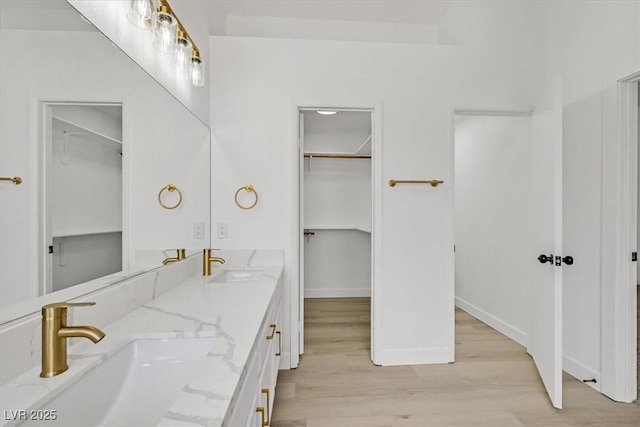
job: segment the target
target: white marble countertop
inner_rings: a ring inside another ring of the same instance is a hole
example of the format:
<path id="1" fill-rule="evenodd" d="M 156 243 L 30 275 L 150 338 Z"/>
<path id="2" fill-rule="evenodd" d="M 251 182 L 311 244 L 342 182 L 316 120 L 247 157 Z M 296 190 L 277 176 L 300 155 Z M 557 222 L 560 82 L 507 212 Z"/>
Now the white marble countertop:
<path id="1" fill-rule="evenodd" d="M 256 281 L 242 281 L 230 283 L 208 283 L 212 277 L 197 276 L 152 300 L 104 328 L 105 338 L 95 345 L 87 340 L 79 340 L 68 349 L 69 371 L 49 379 L 39 378 L 40 367 L 28 371 L 0 388 L 0 405 L 3 415 L 2 426 L 16 425 L 6 411 L 27 410 L 41 408 L 52 398 L 85 374 L 90 369 L 135 338 L 216 336 L 216 341 L 157 425 L 163 426 L 178 425 L 221 426 L 232 404 L 232 397 L 243 376 L 248 359 L 266 311 L 272 298 L 282 271 L 282 265 L 265 266 Z"/>

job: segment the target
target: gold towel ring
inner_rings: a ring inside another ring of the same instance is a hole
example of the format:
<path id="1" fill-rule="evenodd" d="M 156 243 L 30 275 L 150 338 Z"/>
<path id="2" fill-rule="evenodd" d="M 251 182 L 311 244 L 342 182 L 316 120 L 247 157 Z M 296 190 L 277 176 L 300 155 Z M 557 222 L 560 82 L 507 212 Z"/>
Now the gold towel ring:
<path id="1" fill-rule="evenodd" d="M 158 194 L 158 200 L 161 206 L 166 209 L 174 209 L 178 207 L 182 202 L 182 194 L 180 190 L 173 184 L 169 184 L 162 188 Z M 172 192 L 177 191 L 179 196 L 179 200 L 178 201 L 175 205 L 171 206 L 165 205 L 162 200 L 162 195 L 165 190 Z"/>
<path id="2" fill-rule="evenodd" d="M 241 187 L 236 191 L 235 196 L 235 201 L 236 205 L 242 209 L 247 210 L 251 209 L 257 205 L 258 201 L 258 194 L 255 190 L 253 186 L 249 183 L 247 186 Z M 238 199 L 239 193 L 243 190 L 250 193 L 253 192 L 255 196 L 255 199 L 253 203 L 249 206 L 245 206 L 240 203 Z"/>

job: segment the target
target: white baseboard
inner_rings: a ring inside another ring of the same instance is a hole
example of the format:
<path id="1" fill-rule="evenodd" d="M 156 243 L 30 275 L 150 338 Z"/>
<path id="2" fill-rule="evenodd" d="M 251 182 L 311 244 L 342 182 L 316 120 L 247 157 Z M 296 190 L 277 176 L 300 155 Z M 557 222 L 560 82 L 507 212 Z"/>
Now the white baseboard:
<path id="1" fill-rule="evenodd" d="M 371 297 L 371 288 L 335 288 L 333 289 L 305 289 L 304 294 L 304 298 L 336 298 L 343 297 L 341 298 L 352 297 Z"/>
<path id="2" fill-rule="evenodd" d="M 455 299 L 455 305 L 464 311 L 506 336 L 527 348 L 528 341 L 526 333 L 494 316 L 472 304 L 456 296 Z"/>
<path id="3" fill-rule="evenodd" d="M 601 390 L 601 384 L 600 373 L 595 371 L 588 367 L 565 355 L 563 357 L 563 370 L 580 381 L 584 380 L 588 380 L 595 379 L 597 383 L 589 382 L 583 383 L 600 392 Z"/>
<path id="4" fill-rule="evenodd" d="M 414 365 L 427 364 L 442 364 L 454 362 L 454 349 L 449 347 L 426 347 L 424 348 L 415 348 L 391 350 L 382 350 L 379 358 L 373 362 L 378 365 L 385 366 Z"/>
<path id="5" fill-rule="evenodd" d="M 291 362 L 291 354 L 288 352 L 282 352 L 281 355 L 278 369 L 281 370 L 287 370 L 292 369 Z"/>

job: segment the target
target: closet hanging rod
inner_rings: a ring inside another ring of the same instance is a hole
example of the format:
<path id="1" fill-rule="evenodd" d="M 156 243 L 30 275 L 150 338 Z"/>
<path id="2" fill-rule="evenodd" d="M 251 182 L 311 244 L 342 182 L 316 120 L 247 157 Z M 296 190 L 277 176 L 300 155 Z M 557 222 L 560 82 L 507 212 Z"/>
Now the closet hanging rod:
<path id="1" fill-rule="evenodd" d="M 371 159 L 371 155 L 367 155 L 345 154 L 337 154 L 315 153 L 304 153 L 304 158 L 323 158 L 346 159 Z"/>
<path id="2" fill-rule="evenodd" d="M 398 180 L 392 179 L 388 182 L 389 186 L 394 187 L 398 184 L 429 184 L 433 187 L 437 187 L 439 184 L 443 184 L 445 182 L 441 180 Z"/>

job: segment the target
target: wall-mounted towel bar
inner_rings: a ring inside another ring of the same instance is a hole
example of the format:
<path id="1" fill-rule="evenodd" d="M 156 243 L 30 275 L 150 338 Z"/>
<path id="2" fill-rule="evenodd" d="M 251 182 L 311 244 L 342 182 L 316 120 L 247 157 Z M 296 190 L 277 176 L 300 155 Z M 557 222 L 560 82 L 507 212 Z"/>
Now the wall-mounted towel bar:
<path id="1" fill-rule="evenodd" d="M 304 153 L 304 158 L 321 158 L 344 159 L 371 159 L 371 155 L 344 154 L 314 153 Z"/>
<path id="2" fill-rule="evenodd" d="M 18 185 L 22 183 L 22 178 L 18 177 L 0 177 L 0 181 L 11 181 L 16 185 Z"/>
<path id="3" fill-rule="evenodd" d="M 388 182 L 389 186 L 394 187 L 398 184 L 429 184 L 433 187 L 437 187 L 439 184 L 443 184 L 445 182 L 441 180 L 398 180 L 392 179 Z"/>

